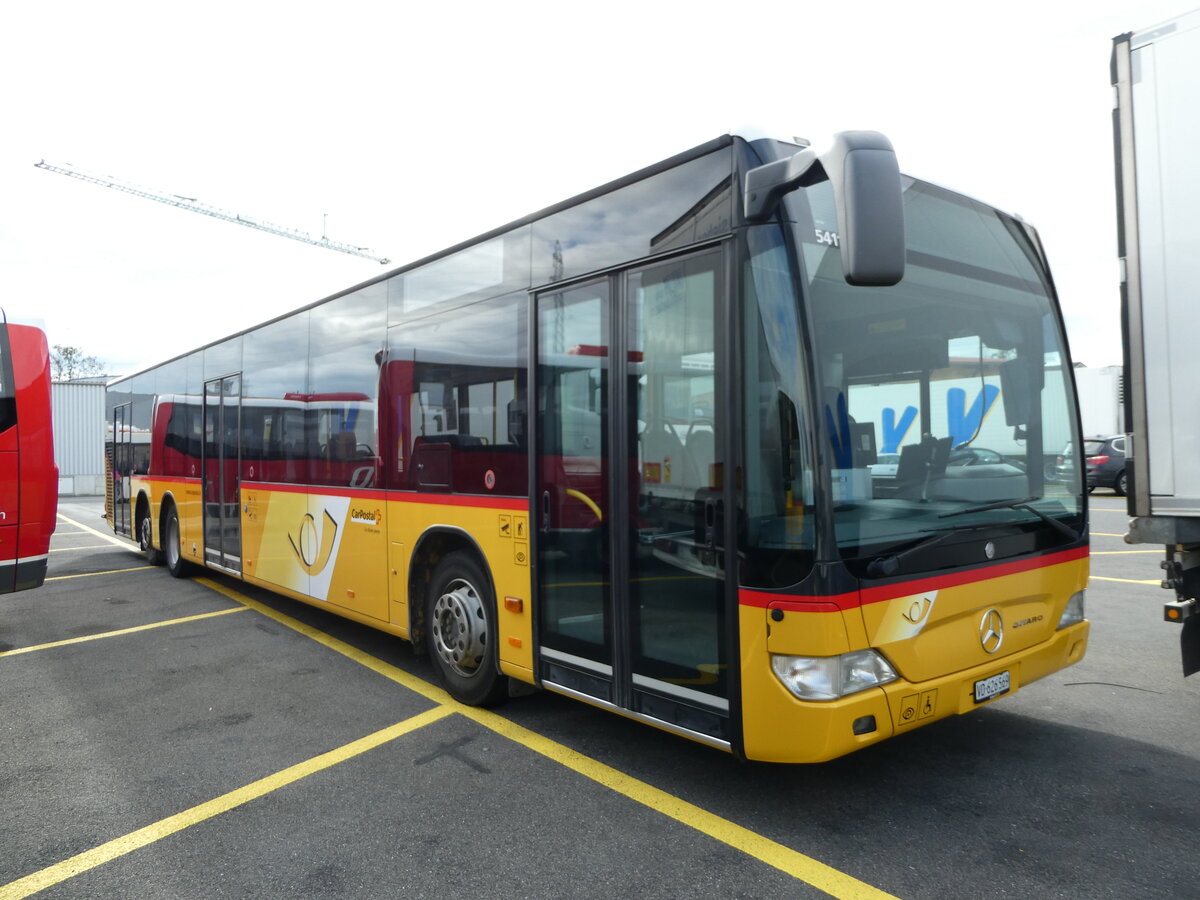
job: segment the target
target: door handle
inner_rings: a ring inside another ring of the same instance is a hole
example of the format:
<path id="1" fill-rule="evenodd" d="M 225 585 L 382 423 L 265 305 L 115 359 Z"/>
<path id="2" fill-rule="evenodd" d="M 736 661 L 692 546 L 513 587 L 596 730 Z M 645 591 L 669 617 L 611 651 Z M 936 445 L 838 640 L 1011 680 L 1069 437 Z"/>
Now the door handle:
<path id="1" fill-rule="evenodd" d="M 542 517 L 541 530 L 548 531 L 550 527 L 550 516 L 551 500 L 549 491 L 544 491 L 542 497 Z"/>
<path id="2" fill-rule="evenodd" d="M 707 549 L 716 549 L 716 540 L 723 516 L 723 500 L 710 498 L 705 500 L 704 510 L 705 542 Z"/>

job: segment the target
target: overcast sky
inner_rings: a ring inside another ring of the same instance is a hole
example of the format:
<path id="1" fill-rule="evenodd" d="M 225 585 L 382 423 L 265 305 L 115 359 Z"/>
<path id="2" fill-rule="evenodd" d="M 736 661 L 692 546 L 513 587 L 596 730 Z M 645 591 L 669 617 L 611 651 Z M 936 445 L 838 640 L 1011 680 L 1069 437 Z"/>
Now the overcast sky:
<path id="1" fill-rule="evenodd" d="M 1113 37 L 1188 12 L 1196 0 L 947 2 L 628 2 L 382 3 L 110 3 L 8 4 L 0 15 L 0 73 L 4 87 L 0 150 L 0 302 L 11 318 L 42 319 L 51 344 L 73 345 L 102 360 L 109 374 L 127 374 L 385 272 L 379 264 L 212 219 L 35 168 L 39 160 L 115 177 L 320 236 L 370 248 L 399 266 L 727 132 L 822 141 L 836 131 L 864 127 L 890 136 L 904 171 L 951 187 L 1024 217 L 1040 230 L 1058 286 L 1075 360 L 1094 366 L 1121 363 L 1109 63 Z"/>

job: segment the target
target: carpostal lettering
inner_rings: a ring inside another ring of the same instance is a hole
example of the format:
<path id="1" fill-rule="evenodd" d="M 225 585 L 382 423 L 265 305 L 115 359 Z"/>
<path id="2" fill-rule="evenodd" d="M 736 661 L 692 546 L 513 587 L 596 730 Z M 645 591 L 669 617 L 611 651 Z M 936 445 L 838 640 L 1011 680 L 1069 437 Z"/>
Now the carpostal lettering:
<path id="1" fill-rule="evenodd" d="M 363 524 L 376 525 L 380 524 L 382 520 L 382 511 L 378 509 L 374 510 L 367 510 L 356 508 L 352 508 L 350 518 L 352 522 Z"/>

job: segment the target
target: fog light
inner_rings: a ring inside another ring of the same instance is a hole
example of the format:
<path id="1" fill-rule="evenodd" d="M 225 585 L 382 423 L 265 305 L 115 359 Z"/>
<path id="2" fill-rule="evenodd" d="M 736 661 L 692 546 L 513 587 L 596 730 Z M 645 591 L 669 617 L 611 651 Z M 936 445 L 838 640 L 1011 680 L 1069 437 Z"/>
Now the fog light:
<path id="1" fill-rule="evenodd" d="M 877 727 L 875 716 L 869 715 L 855 719 L 852 725 L 852 730 L 855 735 L 861 735 L 870 733 L 875 731 Z"/>

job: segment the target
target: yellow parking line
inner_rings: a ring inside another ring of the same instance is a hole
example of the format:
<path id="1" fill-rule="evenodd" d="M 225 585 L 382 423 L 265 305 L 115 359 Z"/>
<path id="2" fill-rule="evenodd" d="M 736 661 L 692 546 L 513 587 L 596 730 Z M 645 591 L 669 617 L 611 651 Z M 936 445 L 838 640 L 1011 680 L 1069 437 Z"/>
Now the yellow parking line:
<path id="1" fill-rule="evenodd" d="M 214 617 L 239 612 L 246 611 L 246 607 L 234 607 L 207 613 L 158 622 L 122 629 L 20 648 L 0 652 L 0 658 L 45 650 L 75 644 L 130 634 Z"/>
<path id="2" fill-rule="evenodd" d="M 457 702 L 444 690 L 364 652 L 311 626 L 305 624 L 222 584 L 205 577 L 193 579 L 198 583 L 303 635 L 337 652 L 416 693 L 438 704 L 458 706 Z M 471 709 L 463 706 L 456 711 Z"/>
<path id="3" fill-rule="evenodd" d="M 1092 575 L 1089 580 L 1105 581 L 1160 586 L 1162 580 L 1141 580 L 1107 577 Z"/>
<path id="4" fill-rule="evenodd" d="M 896 900 L 893 896 L 832 867 L 609 766 L 488 711 L 469 707 L 463 714 L 496 732 L 638 803 L 673 819 L 841 900 Z"/>
<path id="5" fill-rule="evenodd" d="M 1130 554 L 1151 554 L 1160 555 L 1164 552 L 1161 547 L 1157 549 L 1145 550 L 1131 550 L 1109 551 L 1091 551 L 1091 555 L 1107 555 Z"/>
<path id="6" fill-rule="evenodd" d="M 501 735 L 641 804 L 842 900 L 884 900 L 892 896 L 847 874 L 712 813 L 486 710 L 459 704 L 442 689 L 208 578 L 197 578 L 197 582 L 249 607 L 396 682 L 456 712 Z"/>
<path id="7" fill-rule="evenodd" d="M 1124 534 L 1110 533 L 1102 533 L 1093 531 L 1089 533 L 1093 537 L 1103 536 L 1106 537 L 1124 537 Z"/>
<path id="8" fill-rule="evenodd" d="M 120 569 L 60 576 L 48 577 L 45 580 L 46 582 L 96 576 L 113 574 L 136 571 L 140 571 L 157 568 L 153 566 L 134 566 Z"/>
<path id="9" fill-rule="evenodd" d="M 891 896 L 840 871 L 683 800 L 488 711 L 459 704 L 443 690 L 335 638 L 205 577 L 195 581 L 243 605 L 236 608 L 173 621 L 182 622 L 251 608 L 439 704 L 435 708 L 116 839 L 0 887 L 0 900 L 19 900 L 201 822 L 442 719 L 455 712 L 614 791 L 839 898 L 885 900 Z M 100 637 L 133 632 L 172 623 L 157 624 L 0 654 L 7 655 Z"/>
<path id="10" fill-rule="evenodd" d="M 455 710 L 445 707 L 436 707 L 330 751 L 275 773 L 184 811 L 154 823 L 0 887 L 0 900 L 19 900 L 211 818 L 380 746 L 450 715 Z"/>
<path id="11" fill-rule="evenodd" d="M 85 525 L 66 516 L 58 512 L 58 518 L 73 526 L 102 539 L 109 543 L 116 545 L 125 549 L 133 550 L 134 546 L 126 540 L 118 538 L 114 534 L 102 532 Z"/>
<path id="12" fill-rule="evenodd" d="M 52 548 L 47 552 L 56 553 L 91 549 L 107 548 L 108 544 L 103 544 L 101 545 L 87 545 L 72 547 Z"/>

